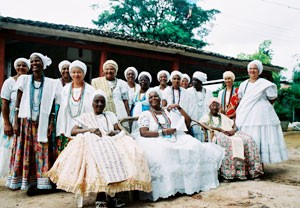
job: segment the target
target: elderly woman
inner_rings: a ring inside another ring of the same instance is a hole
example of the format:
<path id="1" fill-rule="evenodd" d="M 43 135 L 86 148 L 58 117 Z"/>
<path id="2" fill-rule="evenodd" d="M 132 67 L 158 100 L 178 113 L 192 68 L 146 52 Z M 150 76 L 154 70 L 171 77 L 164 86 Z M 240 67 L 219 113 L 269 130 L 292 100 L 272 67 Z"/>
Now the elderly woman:
<path id="1" fill-rule="evenodd" d="M 44 190 L 51 189 L 52 187 L 46 173 L 49 168 L 49 150 L 48 137 L 50 138 L 54 128 L 53 123 L 54 115 L 53 106 L 54 98 L 58 103 L 60 94 L 57 84 L 57 80 L 51 79 L 44 76 L 44 71 L 51 63 L 51 59 L 39 53 L 33 53 L 30 57 L 31 68 L 33 73 L 32 75 L 21 75 L 18 79 L 16 85 L 17 93 L 17 97 L 15 105 L 15 117 L 13 129 L 14 131 L 15 137 L 13 141 L 13 146 L 10 164 L 10 170 L 6 185 L 12 189 L 18 189 L 27 190 L 28 188 L 27 195 L 33 195 L 39 193 L 44 193 Z"/>
<path id="2" fill-rule="evenodd" d="M 185 89 L 181 87 L 180 86 L 181 81 L 182 77 L 182 73 L 178 71 L 173 71 L 170 76 L 170 77 L 172 84 L 173 85 L 164 91 L 164 95 L 166 99 L 167 103 L 167 106 L 174 104 L 177 104 L 181 106 L 186 112 L 189 116 L 191 116 L 193 111 L 196 109 L 194 109 L 194 105 L 192 102 L 192 98 L 189 92 Z"/>
<path id="3" fill-rule="evenodd" d="M 235 78 L 235 77 L 234 73 L 230 71 L 227 71 L 223 73 L 223 77 L 225 86 L 225 88 L 220 91 L 219 90 L 218 98 L 221 102 L 221 113 L 222 113 L 226 115 L 231 119 L 234 119 L 236 115 L 236 109 L 238 105 L 239 101 L 238 96 L 238 88 L 233 86 Z"/>
<path id="4" fill-rule="evenodd" d="M 191 82 L 189 75 L 185 73 L 183 74 L 182 75 L 182 79 L 180 85 L 180 86 L 186 89 L 189 88 L 190 80 Z"/>
<path id="5" fill-rule="evenodd" d="M 17 73 L 15 76 L 9 78 L 4 82 L 1 90 L 2 108 L 2 112 L 0 120 L 0 177 L 8 177 L 9 167 L 9 163 L 11 155 L 12 147 L 11 145 L 13 140 L 13 128 L 15 113 L 14 109 L 16 100 L 16 96 L 17 92 L 16 83 L 21 74 L 25 74 L 29 71 L 30 67 L 30 61 L 25 58 L 17 58 L 14 63 L 14 67 Z"/>
<path id="6" fill-rule="evenodd" d="M 190 94 L 192 98 L 191 102 L 193 106 L 193 111 L 191 111 L 191 118 L 198 121 L 204 115 L 209 112 L 208 104 L 209 100 L 213 97 L 213 95 L 211 91 L 203 87 L 203 83 L 207 81 L 207 75 L 204 73 L 199 71 L 195 71 L 192 78 L 192 83 L 193 87 L 192 87 L 187 90 Z M 204 138 L 201 130 L 199 126 L 197 125 L 193 125 L 192 132 L 194 136 L 195 137 L 199 140 L 203 142 Z"/>
<path id="7" fill-rule="evenodd" d="M 147 91 L 147 100 L 150 102 L 151 110 L 142 112 L 138 121 L 139 131 L 133 134 L 137 142 L 145 152 L 150 168 L 152 180 L 152 193 L 140 196 L 145 199 L 150 199 L 155 201 L 159 198 L 165 198 L 179 193 L 192 194 L 201 191 L 205 191 L 218 186 L 217 171 L 220 165 L 224 155 L 223 149 L 216 145 L 211 143 L 203 144 L 194 138 L 184 132 L 190 122 L 190 118 L 181 106 L 178 103 L 169 105 L 168 110 L 161 108 L 161 100 L 162 96 L 159 90 L 151 88 Z"/>
<path id="8" fill-rule="evenodd" d="M 233 120 L 229 119 L 228 117 L 221 113 L 219 113 L 221 105 L 220 101 L 216 98 L 212 98 L 209 104 L 210 112 L 202 117 L 200 121 L 204 126 L 209 127 L 215 131 L 215 135 L 212 141 L 226 149 L 225 154 L 220 171 L 223 178 L 230 180 L 235 179 L 246 180 L 247 178 L 252 179 L 256 178 L 263 174 L 259 151 L 256 144 L 253 139 L 249 136 L 240 132 L 238 132 Z"/>
<path id="9" fill-rule="evenodd" d="M 128 67 L 124 72 L 124 77 L 126 78 L 128 86 L 129 92 L 128 90 L 129 99 L 128 101 L 129 109 L 132 109 L 133 99 L 134 101 L 135 95 L 140 89 L 140 85 L 136 83 L 135 84 L 135 80 L 138 76 L 138 72 L 136 68 L 134 67 Z"/>
<path id="10" fill-rule="evenodd" d="M 150 107 L 146 99 L 146 93 L 150 86 L 151 80 L 152 82 L 152 77 L 150 74 L 150 73 L 144 71 L 142 72 L 141 72 L 138 78 L 140 87 L 141 87 L 139 91 L 135 94 L 132 111 L 132 116 L 138 116 L 142 112 L 150 109 Z"/>
<path id="11" fill-rule="evenodd" d="M 71 63 L 67 60 L 64 60 L 60 62 L 58 66 L 59 71 L 61 75 L 61 79 L 60 77 L 59 80 L 63 88 L 67 83 L 70 83 L 72 81 L 71 78 L 69 71 L 69 68 Z"/>
<path id="12" fill-rule="evenodd" d="M 104 77 L 101 77 L 92 79 L 92 85 L 96 90 L 99 89 L 103 90 L 107 95 L 107 100 L 106 107 L 105 111 L 109 111 L 114 113 L 116 114 L 118 119 L 121 119 L 130 115 L 130 112 L 128 103 L 129 97 L 128 90 L 128 86 L 126 82 L 120 79 L 116 78 L 118 70 L 118 65 L 115 61 L 111 60 L 107 60 L 103 65 L 104 75 Z"/>
<path id="13" fill-rule="evenodd" d="M 240 131 L 244 132 L 252 136 L 258 147 L 260 152 L 262 163 L 274 163 L 281 162 L 288 159 L 286 147 L 279 119 L 272 105 L 272 103 L 277 99 L 277 89 L 275 84 L 265 79 L 259 77 L 263 70 L 263 64 L 258 60 L 254 60 L 248 64 L 248 71 L 249 79 L 241 83 L 238 91 L 238 95 L 241 100 L 236 111 L 236 124 Z"/>
<path id="14" fill-rule="evenodd" d="M 93 95 L 92 105 L 93 109 L 93 113 L 86 113 L 77 118 L 75 125 L 72 130 L 73 138 L 65 149 L 60 155 L 52 168 L 48 173 L 50 178 L 57 186 L 60 189 L 85 196 L 92 192 L 99 193 L 96 202 L 97 207 L 107 207 L 105 193 L 112 196 L 119 192 L 124 191 L 137 190 L 147 192 L 151 192 L 150 172 L 142 151 L 131 137 L 126 136 L 124 132 L 119 129 L 117 124 L 118 120 L 114 113 L 107 111 L 103 113 L 107 100 L 105 93 L 101 90 L 96 90 Z"/>
<path id="15" fill-rule="evenodd" d="M 69 71 L 73 81 L 64 87 L 61 93 L 62 98 L 60 108 L 58 114 L 56 131 L 57 141 L 57 150 L 59 155 L 69 142 L 71 135 L 71 131 L 77 119 L 82 113 L 86 113 L 93 112 L 92 106 L 91 106 L 93 91 L 94 93 L 94 88 L 83 80 L 86 74 L 87 68 L 85 64 L 79 60 L 75 60 L 70 64 Z"/>

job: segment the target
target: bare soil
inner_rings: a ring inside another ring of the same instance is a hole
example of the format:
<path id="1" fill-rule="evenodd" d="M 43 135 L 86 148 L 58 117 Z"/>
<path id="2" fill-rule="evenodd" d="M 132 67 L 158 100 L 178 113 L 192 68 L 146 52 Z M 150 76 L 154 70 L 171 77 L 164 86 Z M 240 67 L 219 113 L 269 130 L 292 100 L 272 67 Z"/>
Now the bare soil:
<path id="1" fill-rule="evenodd" d="M 224 207 L 232 207 L 236 208 L 241 207 L 266 208 L 270 207 L 289 207 L 293 208 L 300 207 L 300 132 L 286 132 L 285 137 L 286 143 L 288 148 L 289 158 L 286 162 L 275 164 L 265 165 L 265 175 L 258 181 L 249 180 L 247 181 L 239 181 L 227 183 L 221 183 L 219 187 L 215 189 L 190 196 L 183 195 L 175 196 L 155 202 L 141 201 L 135 200 L 127 203 L 127 207 L 161 207 L 165 208 L 172 207 L 183 207 L 190 208 L 207 207 L 211 208 Z M 31 197 L 28 197 L 24 191 L 12 191 L 6 188 L 4 179 L 0 179 L 0 208 L 14 207 L 29 208 L 41 207 L 46 208 L 72 208 L 76 207 L 75 196 L 71 193 L 61 192 Z M 92 195 L 84 199 L 84 207 L 94 207 L 96 195 Z"/>

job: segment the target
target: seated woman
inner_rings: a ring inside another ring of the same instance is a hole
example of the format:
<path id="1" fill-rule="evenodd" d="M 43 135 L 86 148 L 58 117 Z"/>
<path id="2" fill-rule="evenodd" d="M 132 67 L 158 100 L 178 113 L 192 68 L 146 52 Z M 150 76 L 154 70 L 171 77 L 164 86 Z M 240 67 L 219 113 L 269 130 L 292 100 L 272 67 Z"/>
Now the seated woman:
<path id="1" fill-rule="evenodd" d="M 210 113 L 202 117 L 200 121 L 204 126 L 209 127 L 216 131 L 213 140 L 215 143 L 226 149 L 225 153 L 225 157 L 223 160 L 221 168 L 221 176 L 226 179 L 239 179 L 244 180 L 248 178 L 254 179 L 258 177 L 263 174 L 260 156 L 257 146 L 253 139 L 249 136 L 240 132 L 238 132 L 233 120 L 232 120 L 223 114 L 219 113 L 221 104 L 219 100 L 215 98 L 212 98 L 209 103 Z"/>
<path id="2" fill-rule="evenodd" d="M 120 132 L 117 123 L 117 117 L 111 112 L 103 112 L 107 99 L 105 93 L 100 90 L 96 90 L 93 97 L 93 107 L 94 113 L 86 113 L 77 118 L 77 123 L 72 130 L 73 140 L 70 141 L 68 145 L 59 156 L 52 168 L 47 174 L 53 182 L 56 183 L 58 189 L 83 195 L 87 195 L 92 192 L 99 193 L 97 199 L 98 207 L 106 207 L 105 193 L 113 197 L 117 192 L 135 190 L 147 192 L 151 192 L 150 172 L 142 150 L 138 147 L 133 139 L 125 135 L 123 131 Z"/>
<path id="3" fill-rule="evenodd" d="M 139 131 L 132 133 L 137 142 L 145 152 L 151 172 L 152 182 L 152 194 L 146 194 L 143 193 L 139 196 L 143 199 L 149 199 L 155 201 L 159 198 L 165 198 L 179 193 L 192 194 L 196 192 L 208 190 L 212 188 L 216 188 L 219 184 L 217 174 L 218 169 L 224 156 L 224 150 L 218 146 L 211 143 L 203 144 L 196 139 L 185 133 L 186 129 L 186 124 L 189 125 L 190 119 L 184 110 L 177 104 L 170 104 L 167 110 L 161 108 L 161 94 L 159 90 L 151 87 L 147 92 L 147 99 L 150 104 L 150 110 L 142 112 L 138 121 Z"/>

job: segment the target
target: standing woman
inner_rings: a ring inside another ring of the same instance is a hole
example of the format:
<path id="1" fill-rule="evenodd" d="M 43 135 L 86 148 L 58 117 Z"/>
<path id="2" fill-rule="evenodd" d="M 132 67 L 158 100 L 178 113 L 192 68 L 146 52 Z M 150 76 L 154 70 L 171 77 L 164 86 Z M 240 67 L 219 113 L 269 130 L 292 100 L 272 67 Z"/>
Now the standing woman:
<path id="1" fill-rule="evenodd" d="M 128 91 L 128 86 L 126 82 L 120 79 L 116 78 L 118 70 L 118 65 L 115 61 L 111 60 L 107 60 L 103 65 L 104 75 L 104 77 L 100 77 L 92 79 L 92 85 L 96 90 L 99 89 L 103 90 L 106 94 L 108 99 L 107 99 L 105 111 L 109 111 L 114 113 L 116 114 L 118 119 L 121 119 L 130 115 L 130 112 L 128 102 L 129 98 Z"/>
<path id="2" fill-rule="evenodd" d="M 288 159 L 286 147 L 278 116 L 277 116 L 272 104 L 274 103 L 277 97 L 277 89 L 275 84 L 265 79 L 259 77 L 263 70 L 263 66 L 260 60 L 254 60 L 248 64 L 248 71 L 249 79 L 241 83 L 238 91 L 238 95 L 241 100 L 236 111 L 236 124 L 240 131 L 251 135 L 255 141 L 259 149 L 261 157 L 262 163 L 274 163 L 281 162 Z"/>
<path id="3" fill-rule="evenodd" d="M 69 84 L 72 80 L 69 72 L 70 61 L 66 60 L 62 61 L 61 61 L 58 66 L 61 76 L 61 78 L 59 78 L 59 80 L 63 88 L 68 82 Z"/>
<path id="4" fill-rule="evenodd" d="M 71 131 L 76 122 L 76 119 L 83 113 L 87 113 L 94 112 L 91 105 L 92 101 L 92 96 L 94 92 L 94 88 L 83 80 L 85 76 L 87 71 L 86 65 L 82 61 L 76 60 L 70 64 L 69 71 L 73 81 L 65 86 L 62 91 L 61 95 L 62 99 L 60 107 L 58 114 L 57 125 L 57 130 L 56 135 L 58 136 L 57 143 L 58 153 L 59 155 L 67 145 L 70 140 L 71 135 Z"/>
<path id="5" fill-rule="evenodd" d="M 11 146 L 13 139 L 13 127 L 15 112 L 14 110 L 17 92 L 16 83 L 21 74 L 25 74 L 29 71 L 30 65 L 30 60 L 23 58 L 17 58 L 14 63 L 14 67 L 17 73 L 18 74 L 7 79 L 3 84 L 1 92 L 2 106 L 2 112 L 0 120 L 0 177 L 7 177 L 9 172 L 9 163 L 11 155 L 11 151 L 12 146 Z"/>
<path id="6" fill-rule="evenodd" d="M 57 81 L 53 79 L 44 76 L 44 69 L 52 63 L 51 59 L 39 53 L 33 53 L 30 57 L 31 68 L 33 73 L 32 75 L 21 75 L 17 82 L 17 97 L 15 107 L 15 117 L 13 130 L 15 135 L 16 135 L 13 141 L 13 146 L 10 164 L 10 170 L 6 185 L 11 189 L 18 189 L 27 190 L 28 188 L 27 195 L 33 195 L 39 193 L 44 193 L 46 189 L 51 189 L 52 187 L 46 173 L 50 169 L 49 165 L 48 136 L 50 139 L 54 126 L 53 127 L 54 111 L 53 104 L 54 98 L 58 103 L 60 94 L 57 89 Z"/>
<path id="7" fill-rule="evenodd" d="M 129 67 L 124 71 L 124 75 L 127 81 L 129 91 L 128 92 L 129 98 L 128 102 L 129 108 L 130 110 L 132 107 L 133 101 L 136 93 L 140 90 L 140 85 L 136 83 L 135 84 L 135 80 L 138 76 L 138 72 L 136 68 L 134 67 Z"/>
<path id="8" fill-rule="evenodd" d="M 188 74 L 184 73 L 183 75 L 182 73 L 182 78 L 180 86 L 186 89 L 189 88 L 190 80 L 190 78 Z"/>
<path id="9" fill-rule="evenodd" d="M 234 119 L 236 115 L 236 109 L 238 105 L 239 101 L 238 96 L 238 88 L 233 86 L 235 78 L 235 77 L 234 73 L 230 71 L 227 71 L 223 73 L 223 77 L 225 86 L 225 88 L 220 91 L 218 95 L 218 98 L 221 102 L 221 113 L 225 114 L 226 115 L 231 119 Z"/>

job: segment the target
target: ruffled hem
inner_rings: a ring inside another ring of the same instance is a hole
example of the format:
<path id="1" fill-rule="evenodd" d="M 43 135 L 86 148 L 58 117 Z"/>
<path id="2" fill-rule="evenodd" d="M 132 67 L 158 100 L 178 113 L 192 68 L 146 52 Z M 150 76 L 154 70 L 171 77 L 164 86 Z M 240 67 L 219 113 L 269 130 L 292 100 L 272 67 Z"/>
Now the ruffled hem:
<path id="1" fill-rule="evenodd" d="M 83 196 L 87 196 L 91 193 L 95 193 L 104 192 L 109 195 L 113 197 L 116 193 L 126 191 L 132 191 L 134 190 L 146 192 L 151 192 L 152 190 L 151 182 L 145 182 L 132 179 L 117 183 L 107 185 L 102 183 L 103 182 L 96 181 L 91 184 L 74 184 L 73 182 L 69 181 L 63 181 L 59 179 L 59 175 L 54 172 L 56 171 L 49 171 L 47 175 L 51 180 L 51 181 L 55 183 L 58 189 L 61 189 L 66 191 L 67 192 L 75 193 L 79 193 Z"/>

